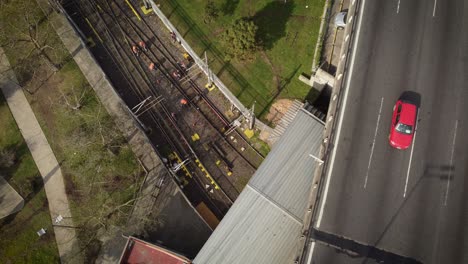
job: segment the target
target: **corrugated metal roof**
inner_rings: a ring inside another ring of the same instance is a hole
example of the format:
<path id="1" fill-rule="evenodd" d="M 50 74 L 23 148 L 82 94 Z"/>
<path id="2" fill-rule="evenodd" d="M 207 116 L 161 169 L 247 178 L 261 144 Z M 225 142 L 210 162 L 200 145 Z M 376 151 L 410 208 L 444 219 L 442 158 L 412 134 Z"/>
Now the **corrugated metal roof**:
<path id="1" fill-rule="evenodd" d="M 317 164 L 308 154 L 318 154 L 321 142 L 324 124 L 305 110 L 300 110 L 298 114 L 244 189 L 231 208 L 195 258 L 194 263 L 198 264 L 213 263 L 211 264 L 228 263 L 282 264 L 292 261 L 295 246 L 301 230 L 303 217 L 312 182 L 313 173 Z"/>

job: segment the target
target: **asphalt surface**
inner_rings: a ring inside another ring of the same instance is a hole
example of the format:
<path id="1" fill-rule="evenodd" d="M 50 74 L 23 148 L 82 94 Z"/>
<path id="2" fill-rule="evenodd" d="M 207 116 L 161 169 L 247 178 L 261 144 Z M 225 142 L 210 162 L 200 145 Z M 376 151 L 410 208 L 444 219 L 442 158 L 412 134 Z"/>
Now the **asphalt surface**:
<path id="1" fill-rule="evenodd" d="M 341 237 L 379 252 L 371 257 L 362 256 L 325 246 L 321 243 L 312 243 L 308 255 L 310 263 L 375 263 L 380 260 L 386 263 L 468 263 L 468 179 L 466 179 L 468 160 L 468 90 L 466 86 L 468 74 L 466 64 L 468 56 L 468 4 L 461 0 L 403 0 L 381 1 L 361 0 L 362 21 L 357 21 L 361 28 L 357 38 L 354 65 L 347 75 L 348 91 L 342 124 L 338 123 L 339 135 L 329 158 L 329 163 L 334 165 L 327 170 L 324 190 L 313 227 L 323 232 L 335 235 L 328 243 L 340 244 Z M 409 149 L 401 151 L 392 148 L 388 142 L 393 105 L 402 94 L 420 102 L 416 132 L 413 144 Z"/>

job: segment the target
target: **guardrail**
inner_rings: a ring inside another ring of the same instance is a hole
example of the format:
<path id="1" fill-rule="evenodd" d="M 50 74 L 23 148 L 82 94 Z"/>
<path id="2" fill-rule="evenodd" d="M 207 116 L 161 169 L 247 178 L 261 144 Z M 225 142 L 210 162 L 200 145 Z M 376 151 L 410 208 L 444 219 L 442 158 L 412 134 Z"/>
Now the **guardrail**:
<path id="1" fill-rule="evenodd" d="M 298 242 L 298 247 L 294 263 L 307 263 L 306 255 L 308 252 L 310 241 L 309 236 L 311 232 L 319 205 L 324 186 L 325 175 L 329 165 L 328 155 L 334 146 L 331 142 L 336 142 L 336 128 L 337 122 L 342 105 L 344 87 L 342 86 L 347 80 L 347 76 L 349 68 L 349 55 L 351 55 L 351 44 L 354 42 L 357 19 L 353 19 L 352 24 L 348 24 L 345 30 L 345 35 L 344 44 L 340 54 L 340 59 L 337 70 L 334 87 L 331 97 L 330 105 L 328 111 L 323 138 L 323 142 L 318 157 L 325 162 L 321 166 L 317 166 L 314 176 L 309 202 L 305 213 L 302 234 Z M 349 17 L 355 17 L 359 11 L 361 0 L 351 0 L 350 6 Z"/>

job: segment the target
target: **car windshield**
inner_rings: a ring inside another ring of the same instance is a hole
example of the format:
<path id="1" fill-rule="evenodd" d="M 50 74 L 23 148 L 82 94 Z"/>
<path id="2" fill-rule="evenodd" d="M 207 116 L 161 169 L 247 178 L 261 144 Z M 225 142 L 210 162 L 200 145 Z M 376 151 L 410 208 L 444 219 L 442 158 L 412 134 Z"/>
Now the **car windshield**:
<path id="1" fill-rule="evenodd" d="M 412 126 L 401 123 L 398 123 L 395 129 L 399 132 L 405 134 L 411 134 L 412 132 Z"/>

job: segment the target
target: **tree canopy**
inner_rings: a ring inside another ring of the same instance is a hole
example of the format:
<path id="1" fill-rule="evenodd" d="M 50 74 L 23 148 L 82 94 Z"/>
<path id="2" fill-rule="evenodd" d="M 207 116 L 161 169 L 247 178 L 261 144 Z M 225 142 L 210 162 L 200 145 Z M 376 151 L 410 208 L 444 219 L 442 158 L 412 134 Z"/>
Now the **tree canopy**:
<path id="1" fill-rule="evenodd" d="M 222 43 L 226 48 L 226 60 L 235 59 L 244 60 L 252 58 L 255 52 L 259 48 L 259 44 L 256 38 L 258 28 L 253 21 L 249 20 L 245 18 L 241 18 L 233 22 L 229 28 L 222 34 L 221 39 Z"/>

